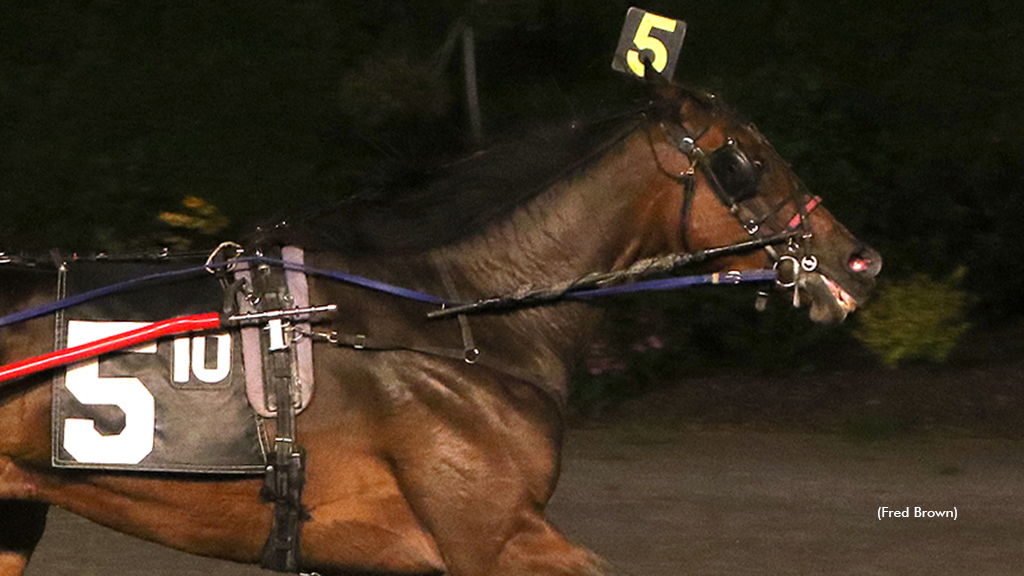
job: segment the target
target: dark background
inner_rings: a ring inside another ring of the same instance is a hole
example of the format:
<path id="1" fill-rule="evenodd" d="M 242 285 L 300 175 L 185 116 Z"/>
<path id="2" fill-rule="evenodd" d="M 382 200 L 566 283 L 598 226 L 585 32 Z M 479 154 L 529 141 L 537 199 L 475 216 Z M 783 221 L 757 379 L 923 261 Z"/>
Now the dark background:
<path id="1" fill-rule="evenodd" d="M 459 51 L 446 63 L 438 61 L 443 42 L 457 19 L 471 23 L 476 34 L 480 99 L 487 143 L 542 123 L 595 118 L 637 97 L 638 84 L 610 71 L 610 64 L 628 3 L 604 0 L 236 1 L 25 0 L 0 3 L 0 251 L 39 254 L 52 247 L 78 252 L 147 250 L 167 244 L 203 248 L 244 235 L 265 219 L 357 190 L 390 162 L 426 163 L 471 151 Z M 1011 0 L 905 1 L 866 4 L 852 0 L 648 1 L 642 8 L 689 23 L 676 79 L 714 91 L 756 123 L 840 220 L 885 255 L 884 281 L 894 283 L 921 276 L 940 280 L 960 272 L 969 305 L 957 319 L 972 326 L 944 366 L 903 365 L 915 374 L 1004 367 L 1021 355 L 1018 303 L 1023 290 L 1024 192 L 1022 43 L 1024 20 Z M 734 370 L 770 375 L 882 368 L 855 336 L 857 318 L 838 330 L 814 326 L 778 301 L 760 318 L 752 312 L 752 294 L 716 290 L 622 302 L 604 345 L 614 370 L 580 369 L 579 412 L 596 413 L 630 395 L 679 383 L 682 376 Z M 220 210 L 205 231 L 170 227 L 161 212 L 191 213 L 181 202 L 194 195 Z M 723 394 L 719 387 L 703 391 L 711 403 L 736 402 L 747 393 Z M 780 405 L 798 420 L 803 400 L 788 399 Z M 897 409 L 896 428 L 916 425 L 903 409 Z M 741 410 L 729 419 L 763 419 L 763 412 Z M 1012 390 L 1017 374 L 1011 370 L 1000 385 Z M 636 345 L 654 335 L 661 346 Z M 628 318 L 655 319 L 638 327 Z M 964 386 L 957 375 L 947 385 Z"/>

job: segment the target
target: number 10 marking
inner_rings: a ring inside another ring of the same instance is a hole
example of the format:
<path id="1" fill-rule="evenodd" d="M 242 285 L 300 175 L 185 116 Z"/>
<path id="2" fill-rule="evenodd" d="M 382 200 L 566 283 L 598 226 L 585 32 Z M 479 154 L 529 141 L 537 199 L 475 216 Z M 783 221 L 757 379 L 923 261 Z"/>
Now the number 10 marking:
<path id="1" fill-rule="evenodd" d="M 219 334 L 211 337 L 215 339 L 217 350 L 216 364 L 211 368 L 206 367 L 206 336 L 198 336 L 191 339 L 191 355 L 189 351 L 190 338 L 175 338 L 173 345 L 173 381 L 179 383 L 189 382 L 189 364 L 191 359 L 191 370 L 200 381 L 207 383 L 217 383 L 228 377 L 231 369 L 231 338 L 229 334 Z"/>

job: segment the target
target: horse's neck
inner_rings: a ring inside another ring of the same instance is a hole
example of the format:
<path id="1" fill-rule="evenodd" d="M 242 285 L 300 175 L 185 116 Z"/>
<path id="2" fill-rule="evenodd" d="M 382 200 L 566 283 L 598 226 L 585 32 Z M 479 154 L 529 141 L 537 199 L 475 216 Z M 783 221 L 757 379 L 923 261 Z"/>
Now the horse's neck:
<path id="1" fill-rule="evenodd" d="M 526 285 L 550 284 L 592 272 L 626 266 L 632 261 L 668 247 L 663 236 L 660 210 L 668 178 L 658 170 L 643 130 L 636 132 L 582 173 L 556 184 L 500 221 L 494 223 L 483 233 L 440 250 L 445 260 L 456 263 L 462 270 L 471 290 L 481 297 L 507 292 Z"/>
<path id="2" fill-rule="evenodd" d="M 660 225 L 656 204 L 664 198 L 665 176 L 657 171 L 643 132 L 636 133 L 582 174 L 557 184 L 501 221 L 490 226 L 487 232 L 439 251 L 441 258 L 451 266 L 463 299 L 475 299 L 509 293 L 524 287 L 551 285 L 590 273 L 620 268 L 663 247 L 664 239 L 651 228 Z M 534 362 L 533 368 L 552 378 L 564 379 L 565 369 L 592 333 L 601 316 L 597 309 L 581 304 L 560 304 L 472 320 L 475 325 L 494 327 L 480 331 L 493 337 L 493 342 L 481 342 L 481 350 L 487 354 L 486 346 L 518 348 L 519 359 Z"/>

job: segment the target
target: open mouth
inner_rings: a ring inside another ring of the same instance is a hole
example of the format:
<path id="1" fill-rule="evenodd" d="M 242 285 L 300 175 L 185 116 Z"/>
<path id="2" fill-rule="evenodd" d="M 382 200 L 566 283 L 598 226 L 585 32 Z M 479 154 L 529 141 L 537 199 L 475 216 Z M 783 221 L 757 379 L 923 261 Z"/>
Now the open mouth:
<path id="1" fill-rule="evenodd" d="M 798 285 L 800 289 L 810 296 L 810 309 L 809 313 L 811 320 L 818 323 L 833 324 L 842 322 L 848 314 L 856 309 L 858 303 L 854 297 L 835 282 L 820 273 L 802 275 Z"/>
<path id="2" fill-rule="evenodd" d="M 844 314 L 848 314 L 854 311 L 857 306 L 856 300 L 847 292 L 837 284 L 825 276 L 820 274 L 820 277 L 829 290 L 838 305 L 842 310 Z"/>

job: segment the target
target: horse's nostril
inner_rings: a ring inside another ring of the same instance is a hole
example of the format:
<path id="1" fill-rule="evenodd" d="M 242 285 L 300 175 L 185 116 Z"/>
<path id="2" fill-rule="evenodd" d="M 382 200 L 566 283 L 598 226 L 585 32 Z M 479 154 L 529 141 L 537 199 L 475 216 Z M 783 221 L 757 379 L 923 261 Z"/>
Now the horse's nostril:
<path id="1" fill-rule="evenodd" d="M 872 263 L 871 259 L 863 256 L 853 256 L 848 261 L 848 266 L 851 271 L 855 273 L 863 273 L 870 269 Z"/>
<path id="2" fill-rule="evenodd" d="M 874 250 L 868 247 L 862 247 L 852 253 L 847 261 L 847 267 L 852 273 L 868 277 L 874 277 L 878 275 L 882 267 L 882 258 L 880 254 Z"/>
<path id="3" fill-rule="evenodd" d="M 859 246 L 850 256 L 846 261 L 846 269 L 862 278 L 873 278 L 879 275 L 882 270 L 882 255 L 867 246 Z"/>

